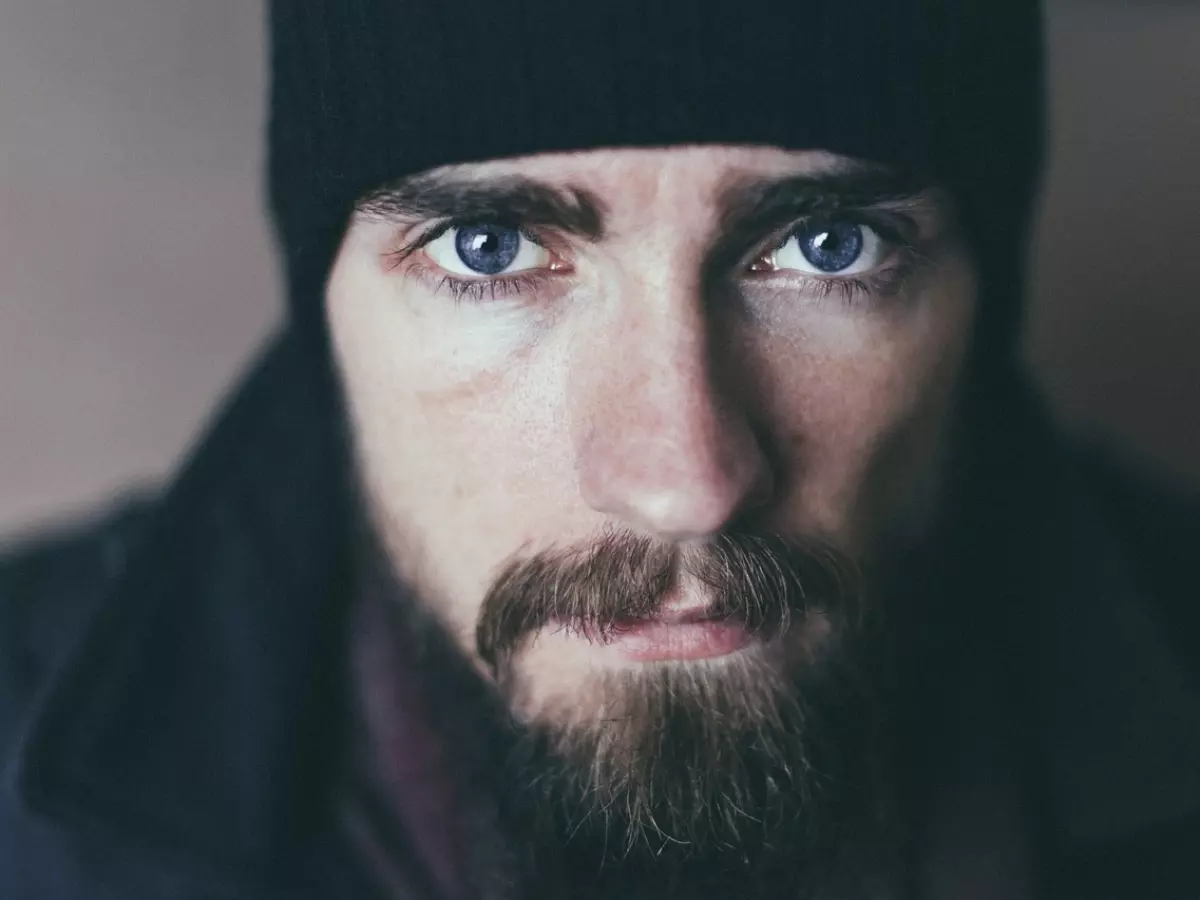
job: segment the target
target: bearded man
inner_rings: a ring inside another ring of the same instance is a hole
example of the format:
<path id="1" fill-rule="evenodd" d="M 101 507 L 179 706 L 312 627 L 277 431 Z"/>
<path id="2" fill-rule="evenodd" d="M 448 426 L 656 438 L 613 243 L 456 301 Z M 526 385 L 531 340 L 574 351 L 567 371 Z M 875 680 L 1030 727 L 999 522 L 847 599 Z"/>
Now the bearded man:
<path id="1" fill-rule="evenodd" d="M 164 495 L 9 560 L 3 570 L 3 718 L 15 788 L 0 812 L 5 896 L 21 898 L 791 898 L 1175 898 L 1200 896 L 1189 844 L 1200 838 L 1200 712 L 1195 683 L 1196 617 L 1182 572 L 1198 518 L 1062 436 L 1047 419 L 1017 360 L 1023 266 L 1043 142 L 1039 10 L 1032 0 L 981 3 L 858 0 L 708 4 L 276 0 L 272 10 L 271 198 L 289 281 L 289 323 Z"/>

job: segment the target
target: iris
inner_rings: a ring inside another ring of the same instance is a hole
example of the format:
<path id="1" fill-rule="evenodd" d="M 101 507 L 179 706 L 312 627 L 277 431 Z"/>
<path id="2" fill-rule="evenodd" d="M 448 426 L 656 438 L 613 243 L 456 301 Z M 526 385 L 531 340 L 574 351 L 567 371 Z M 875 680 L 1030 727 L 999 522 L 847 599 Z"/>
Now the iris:
<path id="1" fill-rule="evenodd" d="M 455 247 L 458 257 L 466 267 L 482 275 L 496 275 L 508 268 L 518 256 L 522 237 L 518 229 L 494 224 L 482 224 L 458 228 L 455 237 Z"/>
<path id="2" fill-rule="evenodd" d="M 801 231 L 796 236 L 803 256 L 818 270 L 828 273 L 837 273 L 850 267 L 861 257 L 865 243 L 863 226 L 845 222 L 821 225 Z"/>

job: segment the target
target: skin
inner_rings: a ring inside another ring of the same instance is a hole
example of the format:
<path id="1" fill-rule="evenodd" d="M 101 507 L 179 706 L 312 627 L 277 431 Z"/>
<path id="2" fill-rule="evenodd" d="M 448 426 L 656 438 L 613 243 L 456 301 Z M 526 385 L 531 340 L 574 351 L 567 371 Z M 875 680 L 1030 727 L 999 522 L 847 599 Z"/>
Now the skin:
<path id="1" fill-rule="evenodd" d="M 472 302 L 440 286 L 449 242 L 436 242 L 398 261 L 397 251 L 437 222 L 360 212 L 350 224 L 327 287 L 327 315 L 346 396 L 364 490 L 390 557 L 470 659 L 479 604 L 499 567 L 516 556 L 556 546 L 587 545 L 606 527 L 629 529 L 667 542 L 700 544 L 733 525 L 832 540 L 868 565 L 887 549 L 921 533 L 937 506 L 939 466 L 946 455 L 957 384 L 977 301 L 972 267 L 957 238 L 949 205 L 935 191 L 905 209 L 920 262 L 898 284 L 852 296 L 812 274 L 770 270 L 770 249 L 787 233 L 765 233 L 747 255 L 714 272 L 712 255 L 722 238 L 724 201 L 742 182 L 833 171 L 846 162 L 830 154 L 755 147 L 679 147 L 547 155 L 453 167 L 452 174 L 481 179 L 514 174 L 586 190 L 603 202 L 603 237 L 598 242 L 545 229 L 537 283 Z M 582 636 L 545 634 L 529 646 L 521 663 L 534 704 L 546 710 L 567 697 L 578 715 L 590 673 L 627 664 Z"/>

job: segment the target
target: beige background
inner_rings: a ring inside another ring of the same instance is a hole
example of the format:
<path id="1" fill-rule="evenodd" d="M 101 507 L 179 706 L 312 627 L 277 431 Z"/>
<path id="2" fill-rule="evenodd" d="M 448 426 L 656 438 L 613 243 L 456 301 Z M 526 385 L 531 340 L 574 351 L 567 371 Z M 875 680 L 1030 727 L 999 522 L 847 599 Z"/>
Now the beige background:
<path id="1" fill-rule="evenodd" d="M 159 478 L 170 470 L 279 313 L 278 285 L 259 185 L 264 82 L 260 4 L 243 0 L 0 0 L 0 537 L 93 505 L 128 485 Z M 1057 406 L 1076 423 L 1112 434 L 1119 443 L 1177 472 L 1200 478 L 1200 53 L 1200 3 L 1099 0 L 1051 0 L 1053 159 L 1035 266 L 1029 354 Z"/>

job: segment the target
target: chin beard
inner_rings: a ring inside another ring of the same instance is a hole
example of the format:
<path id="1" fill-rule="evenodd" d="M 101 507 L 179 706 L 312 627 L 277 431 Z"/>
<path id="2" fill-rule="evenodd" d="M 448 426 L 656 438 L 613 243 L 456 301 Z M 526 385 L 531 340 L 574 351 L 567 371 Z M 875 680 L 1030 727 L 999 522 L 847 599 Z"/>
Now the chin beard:
<path id="1" fill-rule="evenodd" d="M 760 642 L 721 659 L 654 663 L 603 673 L 585 685 L 588 702 L 573 708 L 532 703 L 536 686 L 522 684 L 518 633 L 496 656 L 491 679 L 484 678 L 432 613 L 398 584 L 391 565 L 377 553 L 367 587 L 388 609 L 390 644 L 416 646 L 434 722 L 444 736 L 471 810 L 472 856 L 492 887 L 474 896 L 567 897 L 715 896 L 756 897 L 878 896 L 883 890 L 868 886 L 894 876 L 902 842 L 894 795 L 894 740 L 886 712 L 894 706 L 885 691 L 890 658 L 877 621 L 849 605 L 804 606 L 798 601 L 767 621 L 774 629 Z M 829 639 L 818 654 L 788 652 L 807 614 L 816 612 L 831 619 Z M 776 627 L 790 617 L 793 631 Z M 496 892 L 498 883 L 521 886 Z"/>
<path id="2" fill-rule="evenodd" d="M 435 726 L 444 737 L 465 804 L 473 869 L 487 882 L 472 897 L 642 897 L 698 896 L 701 889 L 724 898 L 866 896 L 864 884 L 894 876 L 903 842 L 892 788 L 893 734 L 886 716 L 887 697 L 875 690 L 880 683 L 833 652 L 820 668 L 789 676 L 767 655 L 748 652 L 717 662 L 662 664 L 606 675 L 588 689 L 603 697 L 604 714 L 574 721 L 539 716 L 517 719 L 510 697 L 480 676 L 436 621 L 413 605 L 401 619 L 419 622 L 420 664 Z"/>
<path id="3" fill-rule="evenodd" d="M 466 800 L 475 867 L 493 887 L 472 896 L 572 898 L 653 898 L 705 896 L 726 898 L 877 897 L 898 873 L 906 841 L 894 791 L 894 739 L 884 710 L 886 697 L 868 687 L 863 671 L 829 660 L 819 670 L 786 677 L 775 660 L 750 652 L 717 662 L 662 664 L 605 675 L 588 689 L 603 696 L 604 714 L 583 719 L 516 718 L 510 698 L 479 676 L 437 624 L 422 613 L 425 675 L 436 724 L 446 739 Z"/>
<path id="4" fill-rule="evenodd" d="M 747 897 L 752 884 L 775 890 L 836 880 L 848 856 L 862 872 L 880 863 L 895 820 L 889 793 L 890 741 L 881 708 L 858 673 L 831 661 L 801 677 L 787 675 L 773 654 L 749 651 L 718 662 L 667 664 L 603 675 L 588 691 L 600 695 L 603 713 L 582 721 L 536 716 L 526 725 L 510 720 L 507 758 L 503 766 L 502 818 L 536 850 L 538 870 L 558 869 L 564 877 L 591 877 L 596 885 L 628 882 L 640 891 L 684 883 L 711 885 L 726 876 Z"/>

